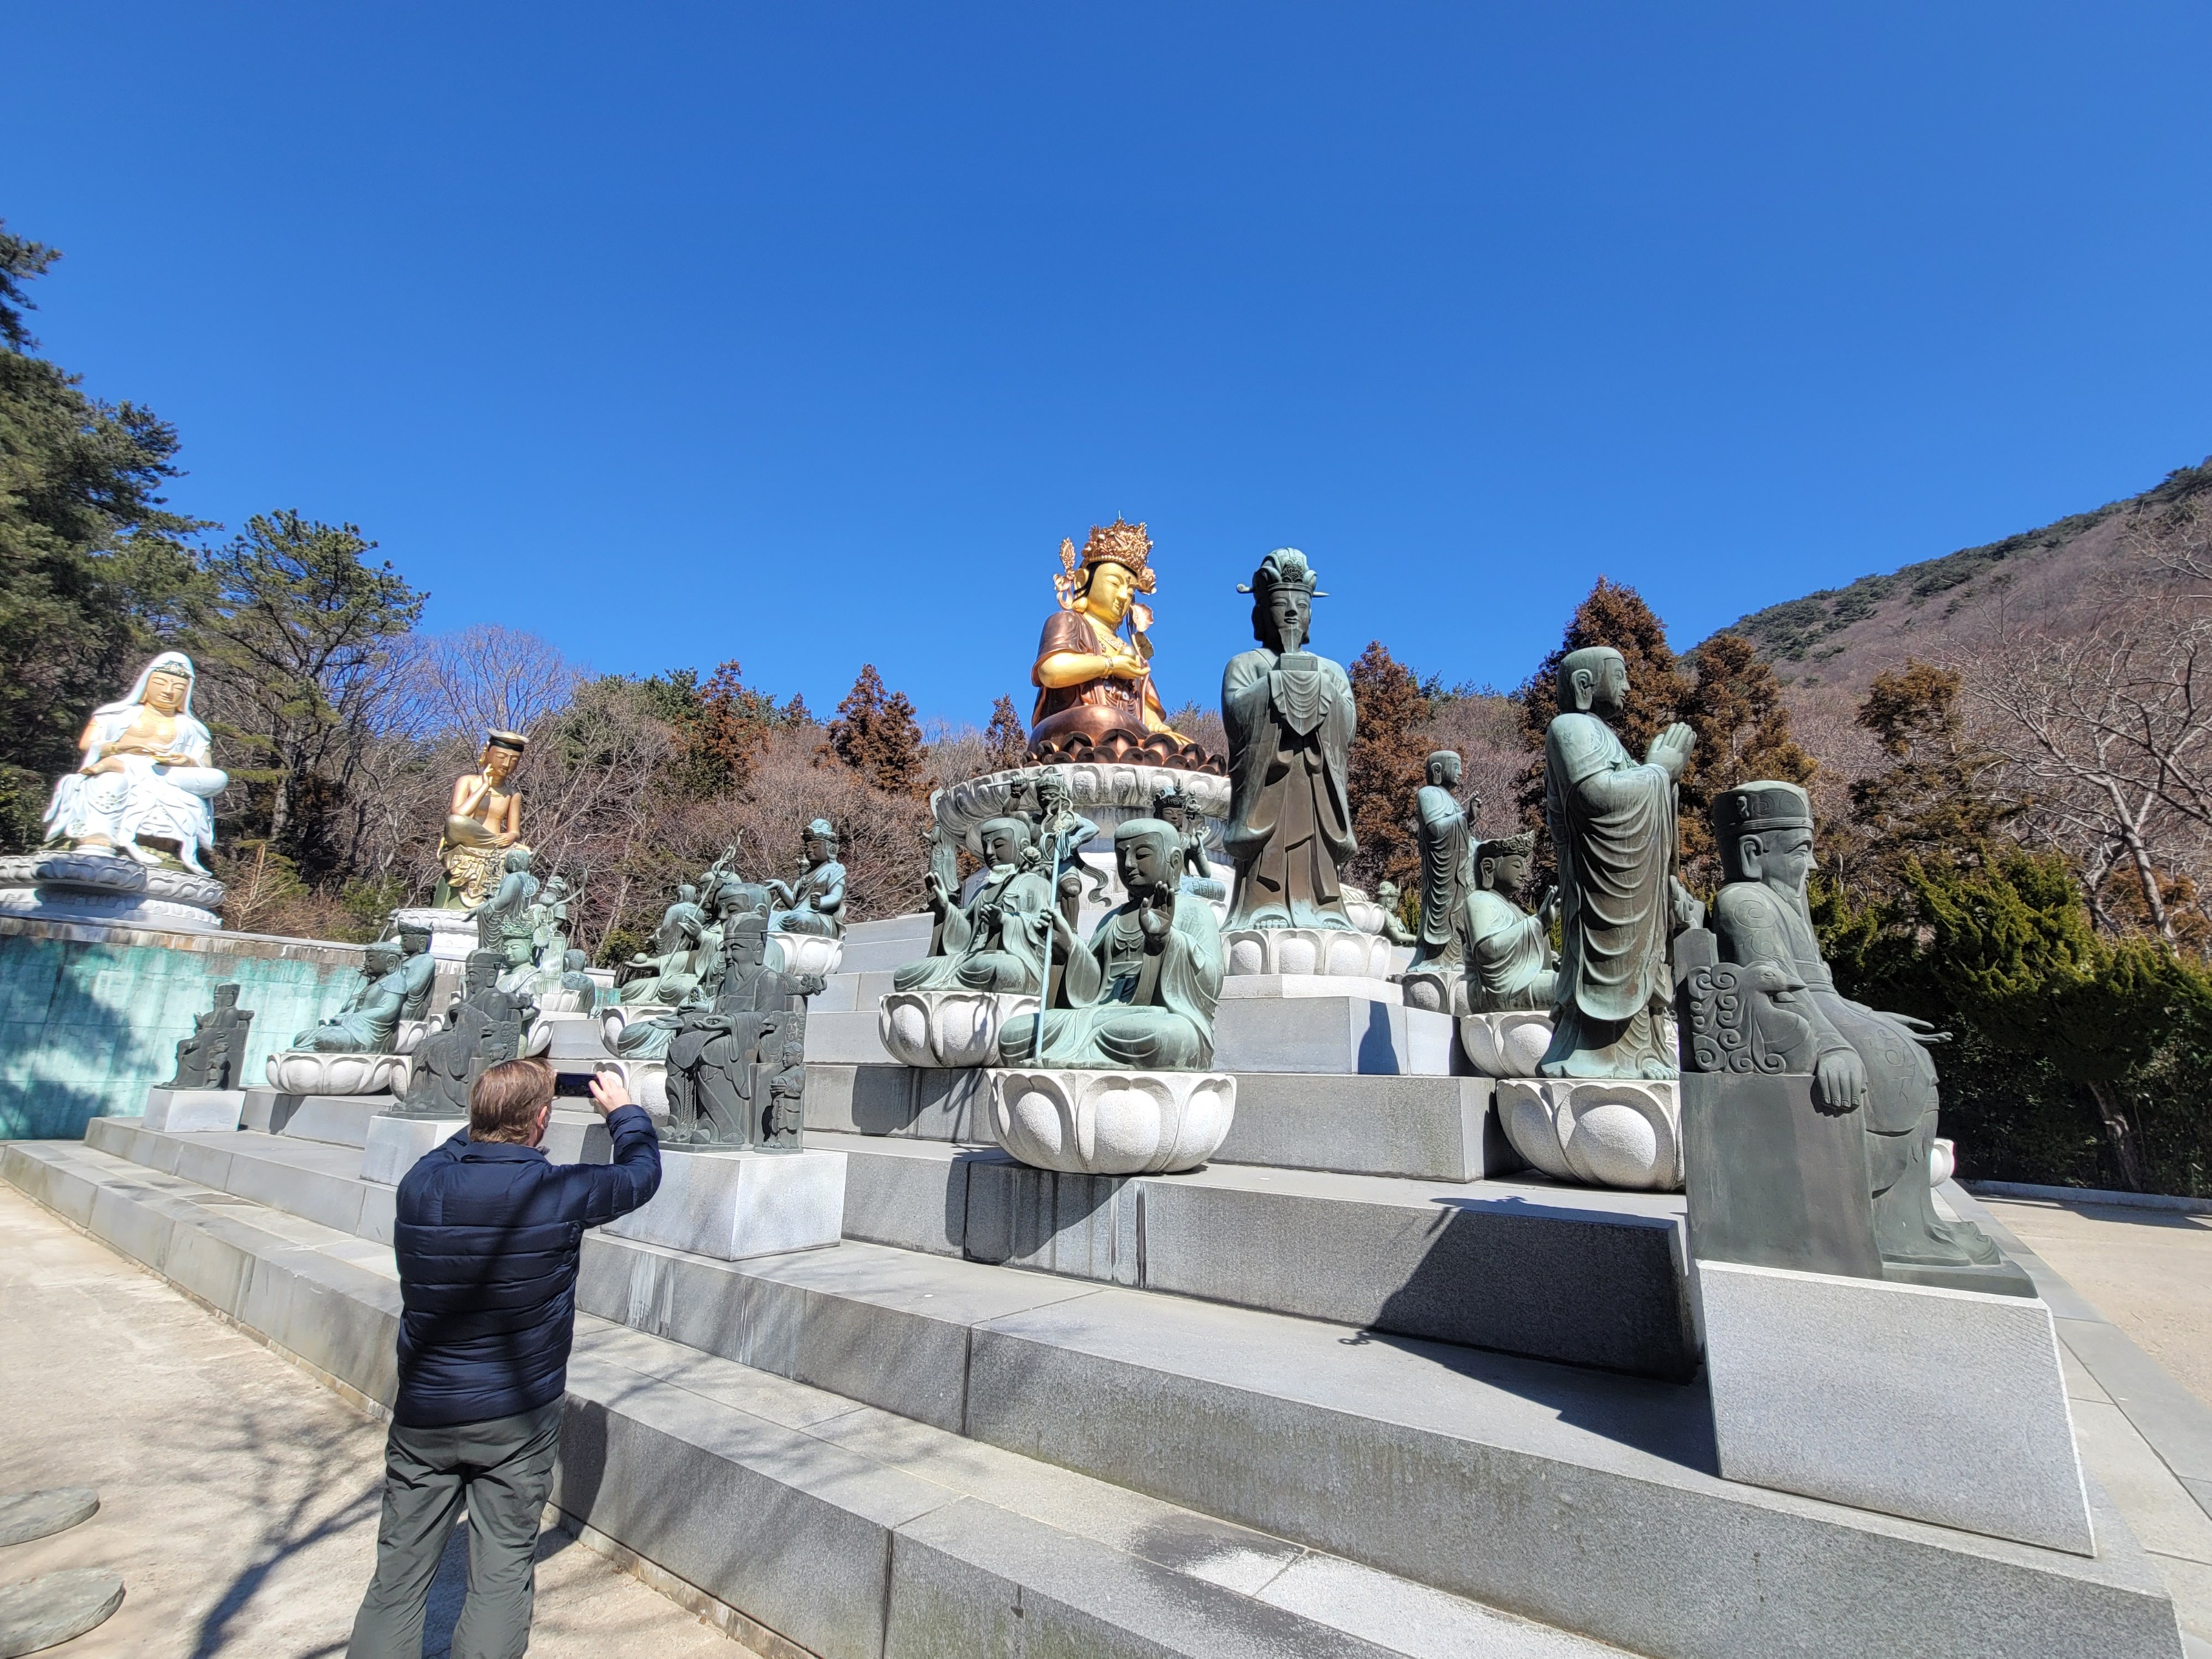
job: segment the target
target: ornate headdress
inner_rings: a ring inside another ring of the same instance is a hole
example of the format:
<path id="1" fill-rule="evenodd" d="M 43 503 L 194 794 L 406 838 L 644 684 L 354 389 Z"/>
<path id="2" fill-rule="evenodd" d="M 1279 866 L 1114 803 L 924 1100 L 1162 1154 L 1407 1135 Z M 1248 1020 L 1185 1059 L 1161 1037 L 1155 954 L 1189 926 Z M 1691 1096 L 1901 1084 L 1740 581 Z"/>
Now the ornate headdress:
<path id="1" fill-rule="evenodd" d="M 1533 855 L 1536 845 L 1537 831 L 1532 829 L 1511 836 L 1484 840 L 1477 847 L 1476 860 Z"/>
<path id="2" fill-rule="evenodd" d="M 1714 799 L 1710 815 L 1717 837 L 1724 846 L 1741 836 L 1781 829 L 1813 829 L 1814 818 L 1808 794 L 1800 786 L 1784 781 L 1755 781 L 1727 791 Z"/>
<path id="3" fill-rule="evenodd" d="M 1308 562 L 1305 555 L 1299 550 L 1286 548 L 1272 551 L 1262 562 L 1249 584 L 1238 584 L 1237 592 L 1252 593 L 1263 597 L 1278 589 L 1285 587 L 1303 590 L 1310 598 L 1328 597 L 1316 586 L 1317 574 Z"/>
<path id="4" fill-rule="evenodd" d="M 1079 558 L 1072 538 L 1064 538 L 1060 554 L 1064 571 L 1054 578 L 1062 609 L 1069 608 L 1086 583 L 1085 573 L 1102 563 L 1118 563 L 1131 572 L 1137 592 L 1149 594 L 1156 591 L 1156 575 L 1147 562 L 1152 544 L 1144 523 L 1132 525 L 1118 516 L 1109 526 L 1092 526 Z"/>

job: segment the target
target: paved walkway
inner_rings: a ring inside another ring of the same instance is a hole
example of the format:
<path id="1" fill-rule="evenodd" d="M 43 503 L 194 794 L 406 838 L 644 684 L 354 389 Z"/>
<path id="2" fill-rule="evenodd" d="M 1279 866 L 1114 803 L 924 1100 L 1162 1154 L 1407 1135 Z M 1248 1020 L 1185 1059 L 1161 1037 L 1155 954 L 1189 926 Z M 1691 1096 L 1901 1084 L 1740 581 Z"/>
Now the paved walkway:
<path id="1" fill-rule="evenodd" d="M 331 1390 L 9 1188 L 0 1189 L 0 1493 L 67 1485 L 94 1487 L 103 1505 L 93 1520 L 59 1535 L 0 1549 L 0 1583 L 71 1566 L 118 1569 L 127 1583 L 124 1606 L 100 1629 L 52 1651 L 59 1659 L 316 1659 L 342 1654 L 374 1560 L 383 1428 L 352 1411 Z M 750 1652 L 573 1540 L 550 1534 L 542 1540 L 532 1659 L 649 1655 L 654 1659 L 747 1659 Z M 465 1543 L 458 1534 L 433 1592 L 431 1655 L 442 1656 L 464 1588 Z"/>

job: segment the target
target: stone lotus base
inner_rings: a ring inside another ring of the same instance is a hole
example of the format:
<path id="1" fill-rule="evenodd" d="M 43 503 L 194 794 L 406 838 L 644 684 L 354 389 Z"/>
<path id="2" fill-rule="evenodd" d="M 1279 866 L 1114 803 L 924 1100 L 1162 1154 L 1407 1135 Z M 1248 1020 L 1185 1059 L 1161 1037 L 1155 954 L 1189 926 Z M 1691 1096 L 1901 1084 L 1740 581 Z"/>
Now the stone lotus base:
<path id="1" fill-rule="evenodd" d="M 540 1018 L 586 1017 L 592 1012 L 597 994 L 596 988 L 573 990 L 556 985 L 536 997 Z"/>
<path id="2" fill-rule="evenodd" d="M 213 877 L 178 869 L 144 866 L 129 856 L 93 852 L 55 851 L 0 859 L 0 913 L 58 921 L 90 921 L 191 932 L 221 931 L 220 908 L 227 889 Z"/>
<path id="3" fill-rule="evenodd" d="M 393 928 L 410 926 L 425 927 L 430 933 L 430 953 L 434 960 L 460 962 L 477 948 L 477 927 L 472 913 L 466 910 L 421 908 L 395 909 L 390 918 Z"/>
<path id="4" fill-rule="evenodd" d="M 1425 969 L 1407 970 L 1397 977 L 1405 1006 L 1463 1017 L 1469 1012 L 1463 974 L 1456 970 Z"/>
<path id="5" fill-rule="evenodd" d="M 1683 1184 L 1679 1085 L 1674 1081 L 1550 1079 L 1521 1078 L 1500 1080 L 1495 1087 L 1496 1109 L 1501 1126 L 1514 1148 L 1536 1169 L 1555 1178 L 1601 1187 L 1635 1190 L 1679 1190 Z"/>
<path id="6" fill-rule="evenodd" d="M 1930 1170 L 1931 1183 L 1939 1186 L 1951 1179 L 1955 1171 L 1956 1161 L 1954 1142 L 1949 1139 L 1938 1137 L 1932 1140 L 1930 1149 Z"/>
<path id="7" fill-rule="evenodd" d="M 1553 1029 L 1551 1015 L 1545 1012 L 1533 1010 L 1486 1013 L 1461 1013 L 1456 1021 L 1461 1048 L 1478 1074 L 1498 1079 L 1534 1079 L 1539 1064 L 1550 1044 Z"/>
<path id="8" fill-rule="evenodd" d="M 878 1036 L 884 1048 L 899 1063 L 923 1068 L 954 1069 L 989 1066 L 997 1064 L 999 1033 L 1007 1019 L 1037 1010 L 1037 996 L 961 990 L 931 990 L 887 993 L 878 1008 Z"/>
<path id="9" fill-rule="evenodd" d="M 1352 929 L 1273 928 L 1232 930 L 1224 936 L 1229 975 L 1261 975 L 1350 976 L 1384 979 L 1392 972 L 1391 947 L 1387 939 Z"/>
<path id="10" fill-rule="evenodd" d="M 442 1027 L 442 1017 L 434 1016 L 428 1018 L 414 1020 L 401 1019 L 395 1029 L 393 1052 L 400 1055 L 411 1055 L 425 1038 Z"/>
<path id="11" fill-rule="evenodd" d="M 405 1085 L 408 1066 L 406 1056 L 396 1054 L 353 1054 L 292 1050 L 270 1054 L 265 1072 L 270 1086 L 282 1094 L 298 1096 L 356 1096 L 398 1092 Z"/>
<path id="12" fill-rule="evenodd" d="M 780 957 L 783 970 L 793 975 L 827 976 L 838 971 L 843 949 L 842 938 L 771 931 L 769 935 L 770 956 Z"/>
<path id="13" fill-rule="evenodd" d="M 1346 912 L 1357 931 L 1371 935 L 1380 935 L 1383 930 L 1386 916 L 1382 908 L 1363 889 L 1347 884 L 1341 889 Z"/>
<path id="14" fill-rule="evenodd" d="M 1110 1176 L 1170 1173 L 1199 1168 L 1218 1150 L 1234 1121 L 1236 1078 L 1222 1073 L 1008 1069 L 993 1071 L 992 1124 L 1001 1148 L 1024 1164 L 1061 1172 Z"/>
<path id="15" fill-rule="evenodd" d="M 1047 771 L 1056 773 L 1066 787 L 1073 810 L 1098 825 L 1105 837 L 1122 821 L 1151 815 L 1155 797 L 1171 787 L 1182 792 L 1196 811 L 1210 820 L 1226 820 L 1230 809 L 1230 783 L 1225 776 L 1139 763 L 1093 761 L 1034 765 L 985 775 L 939 790 L 932 805 L 937 823 L 975 852 L 981 852 L 976 838 L 982 823 L 1016 812 L 1037 775 Z M 1219 823 L 1209 823 L 1209 852 L 1218 842 Z"/>

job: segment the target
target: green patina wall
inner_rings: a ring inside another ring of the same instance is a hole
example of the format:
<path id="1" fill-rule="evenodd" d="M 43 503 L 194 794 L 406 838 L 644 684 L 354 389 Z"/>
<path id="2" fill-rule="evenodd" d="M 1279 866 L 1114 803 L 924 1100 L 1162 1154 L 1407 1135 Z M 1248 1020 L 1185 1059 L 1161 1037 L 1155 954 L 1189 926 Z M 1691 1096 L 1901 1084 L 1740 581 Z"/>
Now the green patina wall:
<path id="1" fill-rule="evenodd" d="M 213 986 L 230 980 L 241 985 L 240 1005 L 256 1014 L 246 1073 L 249 1085 L 261 1083 L 266 1058 L 303 1029 L 338 1009 L 359 981 L 361 947 L 252 935 L 195 934 L 0 917 L 0 1139 L 80 1139 L 90 1117 L 141 1113 L 147 1088 L 173 1075 L 174 1046 L 211 1002 Z"/>

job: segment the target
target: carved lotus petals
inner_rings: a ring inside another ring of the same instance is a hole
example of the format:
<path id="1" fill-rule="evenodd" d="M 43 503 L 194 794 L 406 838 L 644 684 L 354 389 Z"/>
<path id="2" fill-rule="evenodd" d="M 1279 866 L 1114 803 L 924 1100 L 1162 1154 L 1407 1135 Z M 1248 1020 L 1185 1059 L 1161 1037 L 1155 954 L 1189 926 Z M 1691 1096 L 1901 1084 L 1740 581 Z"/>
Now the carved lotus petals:
<path id="1" fill-rule="evenodd" d="M 1000 1029 L 1008 1018 L 1036 1011 L 1036 997 L 954 989 L 888 993 L 878 1008 L 878 1036 L 885 1050 L 901 1064 L 926 1068 L 971 1068 L 995 1064 Z"/>
<path id="2" fill-rule="evenodd" d="M 655 1118 L 665 1118 L 668 1113 L 666 1082 L 666 1061 L 660 1060 L 640 1060 L 614 1061 L 614 1068 L 620 1072 L 631 1100 Z"/>
<path id="3" fill-rule="evenodd" d="M 1500 1079 L 1536 1077 L 1538 1065 L 1550 1044 L 1553 1028 L 1550 1014 L 1538 1011 L 1462 1014 L 1456 1022 L 1462 1046 L 1469 1061 L 1480 1075 Z"/>
<path id="4" fill-rule="evenodd" d="M 1229 975 L 1276 975 L 1385 977 L 1391 972 L 1389 941 L 1381 937 L 1349 929 L 1297 928 L 1235 929 L 1224 936 Z"/>
<path id="5" fill-rule="evenodd" d="M 395 1029 L 393 1053 L 402 1055 L 411 1055 L 428 1036 L 441 1028 L 443 1018 L 435 1016 L 428 1018 L 414 1020 L 401 1019 Z"/>
<path id="6" fill-rule="evenodd" d="M 1678 1085 L 1669 1081 L 1542 1079 L 1523 1078 L 1500 1081 L 1495 1095 L 1501 1125 L 1515 1149 L 1536 1169 L 1553 1177 L 1590 1185 L 1631 1190 L 1677 1190 L 1682 1184 Z"/>
<path id="7" fill-rule="evenodd" d="M 1468 1013 L 1466 981 L 1460 969 L 1427 968 L 1408 970 L 1397 976 L 1402 1000 L 1406 1006 L 1460 1016 Z"/>
<path id="8" fill-rule="evenodd" d="M 1931 1142 L 1929 1157 L 1931 1185 L 1938 1186 L 1951 1179 L 1955 1170 L 1956 1161 L 1954 1143 L 1948 1138 L 1935 1138 Z"/>
<path id="9" fill-rule="evenodd" d="M 989 774 L 948 787 L 939 793 L 932 805 L 936 821 L 946 832 L 976 850 L 975 836 L 983 822 L 1021 811 L 1029 790 L 1041 772 L 1054 771 L 1066 787 L 1072 808 L 1107 830 L 1127 818 L 1150 816 L 1156 796 L 1170 787 L 1180 789 L 1198 812 L 1211 820 L 1225 820 L 1230 810 L 1230 783 L 1226 776 L 1156 765 L 1092 761 L 1030 766 Z"/>
<path id="10" fill-rule="evenodd" d="M 1386 918 L 1382 907 L 1375 902 L 1362 890 L 1347 884 L 1341 890 L 1346 912 L 1356 929 L 1365 934 L 1378 935 L 1382 933 Z"/>
<path id="11" fill-rule="evenodd" d="M 769 957 L 780 959 L 783 971 L 794 975 L 827 976 L 836 972 L 842 960 L 842 939 L 825 935 L 771 932 L 769 935 Z M 778 965 L 771 959 L 770 966 Z"/>
<path id="12" fill-rule="evenodd" d="M 993 1120 L 1000 1146 L 1015 1158 L 1033 1167 L 1072 1173 L 1114 1176 L 1166 1173 L 1197 1168 L 1217 1151 L 1234 1120 L 1235 1078 L 1224 1074 L 1195 1073 L 1134 1073 L 1009 1069 L 994 1072 Z"/>
<path id="13" fill-rule="evenodd" d="M 582 989 L 572 989 L 556 985 L 539 994 L 538 999 L 540 1016 L 588 1014 L 597 994 L 595 988 L 588 987 Z"/>
<path id="14" fill-rule="evenodd" d="M 270 1054 L 265 1072 L 270 1086 L 281 1093 L 294 1095 L 355 1096 L 389 1092 L 404 1081 L 407 1063 L 405 1057 L 397 1054 L 357 1054 L 289 1050 Z"/>

